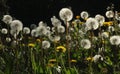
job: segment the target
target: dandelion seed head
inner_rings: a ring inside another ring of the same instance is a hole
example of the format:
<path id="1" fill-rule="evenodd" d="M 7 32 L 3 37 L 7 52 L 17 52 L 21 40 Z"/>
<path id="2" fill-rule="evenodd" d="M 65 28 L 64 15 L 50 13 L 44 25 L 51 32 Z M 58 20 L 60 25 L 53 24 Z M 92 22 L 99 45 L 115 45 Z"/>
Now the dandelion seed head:
<path id="1" fill-rule="evenodd" d="M 37 33 L 36 29 L 32 29 L 34 30 L 31 30 L 31 36 L 34 37 L 38 37 L 38 33 Z"/>
<path id="2" fill-rule="evenodd" d="M 109 37 L 109 33 L 108 32 L 104 32 L 100 35 L 104 38 L 108 38 Z"/>
<path id="3" fill-rule="evenodd" d="M 51 18 L 52 25 L 55 27 L 60 26 L 61 25 L 61 21 L 54 16 Z"/>
<path id="4" fill-rule="evenodd" d="M 81 18 L 83 19 L 87 19 L 89 16 L 88 12 L 84 11 L 83 10 L 80 14 Z"/>
<path id="5" fill-rule="evenodd" d="M 57 29 L 58 33 L 64 33 L 65 31 L 65 27 L 61 25 L 62 26 L 58 26 Z"/>
<path id="6" fill-rule="evenodd" d="M 23 25 L 21 21 L 19 20 L 13 20 L 10 25 L 10 28 L 13 30 L 17 31 L 21 31 L 23 29 Z"/>
<path id="7" fill-rule="evenodd" d="M 68 21 L 72 20 L 73 16 L 73 14 L 72 10 L 71 10 L 68 8 L 62 8 L 59 13 L 60 18 L 64 21 Z"/>
<path id="8" fill-rule="evenodd" d="M 94 18 L 88 18 L 86 22 L 86 26 L 88 30 L 92 30 L 90 29 L 96 30 L 99 26 L 99 25 L 98 21 Z"/>
<path id="9" fill-rule="evenodd" d="M 3 34 L 7 34 L 8 32 L 9 31 L 5 28 L 2 28 L 1 33 Z"/>
<path id="10" fill-rule="evenodd" d="M 95 18 L 100 24 L 100 26 L 103 26 L 103 24 L 105 21 L 105 17 L 99 14 L 95 16 Z"/>
<path id="11" fill-rule="evenodd" d="M 112 36 L 110 38 L 110 43 L 113 45 L 119 45 L 120 43 L 120 36 L 116 35 Z"/>
<path id="12" fill-rule="evenodd" d="M 2 21 L 7 24 L 10 24 L 12 21 L 12 17 L 9 15 L 4 15 Z"/>
<path id="13" fill-rule="evenodd" d="M 42 41 L 42 48 L 44 49 L 48 49 L 50 46 L 50 42 L 48 41 Z"/>
<path id="14" fill-rule="evenodd" d="M 99 61 L 99 60 L 103 61 L 103 57 L 100 55 L 95 55 L 93 58 L 93 60 L 95 63 Z"/>
<path id="15" fill-rule="evenodd" d="M 89 39 L 82 39 L 80 43 L 82 45 L 80 46 L 86 49 L 92 48 L 91 47 L 91 43 Z"/>
<path id="16" fill-rule="evenodd" d="M 29 34 L 30 32 L 30 28 L 28 27 L 24 27 L 23 30 L 24 35 L 25 34 Z"/>
<path id="17" fill-rule="evenodd" d="M 11 40 L 11 38 L 10 37 L 6 37 L 6 42 L 10 42 Z"/>
<path id="18" fill-rule="evenodd" d="M 107 18 L 113 18 L 114 16 L 114 12 L 111 10 L 105 12 L 107 13 L 105 14 Z"/>

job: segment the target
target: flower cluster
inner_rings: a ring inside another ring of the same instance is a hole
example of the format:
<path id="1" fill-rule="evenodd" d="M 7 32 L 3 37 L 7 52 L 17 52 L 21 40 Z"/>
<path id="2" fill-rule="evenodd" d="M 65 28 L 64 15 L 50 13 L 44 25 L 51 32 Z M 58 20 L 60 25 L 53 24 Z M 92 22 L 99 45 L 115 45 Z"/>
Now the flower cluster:
<path id="1" fill-rule="evenodd" d="M 4 15 L 2 19 L 3 23 L 8 27 L 1 27 L 0 32 L 0 66 L 0 71 L 1 73 L 14 74 L 18 73 L 23 74 L 99 74 L 97 73 L 104 74 L 119 74 L 120 72 L 120 30 L 120 17 L 118 12 L 111 9 L 107 10 L 105 14 L 105 16 L 99 14 L 95 15 L 95 17 L 90 16 L 88 12 L 86 11 L 82 11 L 75 19 L 72 10 L 68 8 L 62 8 L 59 13 L 59 17 L 54 16 L 50 18 L 52 25 L 51 27 L 47 25 L 48 24 L 42 21 L 41 21 L 37 24 L 39 25 L 32 24 L 30 28 L 23 25 L 22 21 L 21 21 L 17 19 L 13 19 L 11 15 Z"/>

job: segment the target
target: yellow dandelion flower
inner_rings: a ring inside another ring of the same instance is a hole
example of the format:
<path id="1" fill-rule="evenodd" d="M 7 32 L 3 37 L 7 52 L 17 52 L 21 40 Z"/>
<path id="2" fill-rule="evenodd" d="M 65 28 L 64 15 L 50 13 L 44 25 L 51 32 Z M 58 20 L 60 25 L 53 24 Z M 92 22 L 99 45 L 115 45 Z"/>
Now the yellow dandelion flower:
<path id="1" fill-rule="evenodd" d="M 28 46 L 31 47 L 35 47 L 35 44 L 33 43 L 29 43 Z"/>
<path id="2" fill-rule="evenodd" d="M 58 46 L 56 49 L 57 52 L 66 52 L 66 48 L 63 46 Z"/>
<path id="3" fill-rule="evenodd" d="M 22 45 L 23 46 L 25 46 L 24 42 Z"/>
<path id="4" fill-rule="evenodd" d="M 81 25 L 85 23 L 84 22 L 80 22 Z"/>
<path id="5" fill-rule="evenodd" d="M 50 58 L 49 63 L 54 63 L 58 60 L 54 59 L 51 59 Z"/>
<path id="6" fill-rule="evenodd" d="M 93 61 L 93 57 L 87 57 L 86 60 L 89 61 Z"/>
<path id="7" fill-rule="evenodd" d="M 40 39 L 36 39 L 37 42 L 41 42 L 41 40 Z"/>
<path id="8" fill-rule="evenodd" d="M 73 59 L 69 61 L 72 63 L 76 63 L 78 61 Z"/>
<path id="9" fill-rule="evenodd" d="M 111 21 L 107 22 L 104 22 L 103 25 L 105 26 L 109 26 L 113 25 L 113 22 Z"/>
<path id="10" fill-rule="evenodd" d="M 76 19 L 79 19 L 81 17 L 78 15 L 77 14 Z"/>
<path id="11" fill-rule="evenodd" d="M 51 63 L 48 63 L 47 66 L 49 67 L 53 67 L 55 65 Z"/>

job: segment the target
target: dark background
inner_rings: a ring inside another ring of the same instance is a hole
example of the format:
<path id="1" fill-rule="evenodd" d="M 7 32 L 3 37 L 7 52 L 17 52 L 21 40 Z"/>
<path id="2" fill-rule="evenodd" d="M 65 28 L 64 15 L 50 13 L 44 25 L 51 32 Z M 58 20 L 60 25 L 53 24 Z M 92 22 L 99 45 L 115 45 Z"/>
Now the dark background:
<path id="1" fill-rule="evenodd" d="M 109 6 L 113 3 L 115 8 L 113 9 L 119 11 L 120 11 L 120 0 L 8 0 L 7 3 L 7 4 L 9 7 L 9 14 L 16 18 L 17 19 L 21 20 L 24 24 L 24 25 L 29 26 L 31 24 L 37 24 L 40 22 L 38 21 L 43 21 L 47 23 L 49 25 L 51 25 L 50 19 L 54 14 L 58 19 L 59 17 L 59 10 L 64 7 L 68 7 L 71 8 L 74 14 L 74 18 L 75 16 L 80 14 L 80 12 L 84 11 L 88 11 L 90 15 L 90 16 L 94 16 L 99 13 L 99 14 L 104 15 L 105 15 L 106 9 Z"/>

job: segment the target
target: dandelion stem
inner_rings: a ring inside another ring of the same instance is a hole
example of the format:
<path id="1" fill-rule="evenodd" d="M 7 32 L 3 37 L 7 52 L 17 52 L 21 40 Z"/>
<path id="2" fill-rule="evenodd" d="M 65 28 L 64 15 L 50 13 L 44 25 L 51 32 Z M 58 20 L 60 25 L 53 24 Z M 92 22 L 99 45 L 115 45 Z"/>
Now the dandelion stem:
<path id="1" fill-rule="evenodd" d="M 70 60 L 70 51 L 69 46 L 68 42 L 69 44 L 67 37 L 66 39 L 66 47 L 68 50 L 68 63 L 69 67 L 71 67 Z M 68 36 L 68 24 L 66 20 L 66 36 Z"/>

